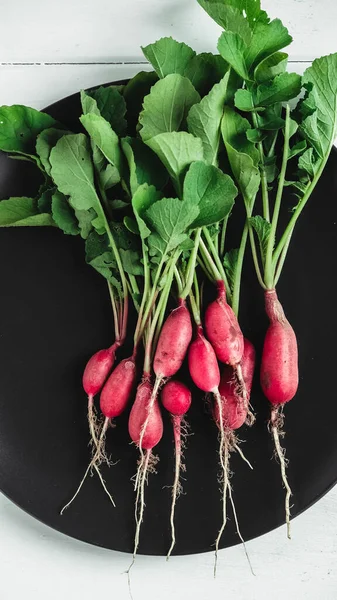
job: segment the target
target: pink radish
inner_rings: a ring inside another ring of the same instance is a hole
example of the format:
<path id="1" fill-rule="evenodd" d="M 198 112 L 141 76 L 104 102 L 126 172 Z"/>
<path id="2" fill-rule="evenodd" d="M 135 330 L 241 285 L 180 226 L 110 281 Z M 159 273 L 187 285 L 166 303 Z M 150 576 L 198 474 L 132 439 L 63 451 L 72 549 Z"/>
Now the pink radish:
<path id="1" fill-rule="evenodd" d="M 275 447 L 280 463 L 283 484 L 286 490 L 285 509 L 288 539 L 291 539 L 290 526 L 290 500 L 292 493 L 286 474 L 285 452 L 280 443 L 280 436 L 284 435 L 282 430 L 283 424 L 283 406 L 293 398 L 297 392 L 299 379 L 298 372 L 298 352 L 296 334 L 285 316 L 283 308 L 278 299 L 275 288 L 265 291 L 265 309 L 270 322 L 265 338 L 261 366 L 261 388 L 272 406 L 271 413 L 270 426 L 274 441 Z"/>
<path id="2" fill-rule="evenodd" d="M 224 426 L 232 430 L 240 428 L 246 420 L 247 416 L 247 408 L 243 400 L 239 382 L 236 377 L 236 371 L 226 364 L 222 372 L 219 390 L 222 400 L 222 414 L 224 422 Z M 244 338 L 244 353 L 241 361 L 242 373 L 249 401 L 250 396 L 255 366 L 255 350 L 250 341 Z M 214 409 L 214 417 L 217 423 L 219 419 L 219 413 L 217 403 Z"/>
<path id="3" fill-rule="evenodd" d="M 282 306 L 278 300 L 276 290 L 267 290 L 265 293 L 265 306 L 270 322 L 265 338 L 261 366 L 261 386 L 264 393 L 268 400 L 274 405 L 282 405 L 290 401 L 295 395 L 297 391 L 299 378 L 298 373 L 298 352 L 296 336 L 294 331 L 290 324 L 286 318 Z"/>
<path id="4" fill-rule="evenodd" d="M 144 495 L 145 491 L 145 485 L 149 473 L 154 472 L 156 463 L 158 459 L 152 453 L 152 449 L 160 442 L 163 432 L 163 423 L 157 395 L 153 398 L 153 386 L 146 375 L 142 382 L 138 387 L 136 397 L 130 413 L 128 426 L 130 436 L 134 443 L 139 447 L 140 453 L 140 459 L 137 472 L 135 486 L 136 495 L 135 508 L 136 529 L 134 545 L 133 560 L 128 570 L 128 574 L 134 562 L 139 544 L 140 529 L 143 518 L 145 505 Z"/>
<path id="5" fill-rule="evenodd" d="M 180 476 L 180 472 L 186 468 L 181 464 L 182 454 L 182 434 L 183 418 L 189 409 L 191 404 L 191 392 L 184 384 L 177 380 L 170 380 L 163 388 L 161 397 L 164 408 L 170 413 L 173 427 L 175 448 L 175 473 L 174 482 L 172 490 L 172 499 L 170 520 L 172 537 L 171 545 L 167 555 L 168 560 L 174 547 L 175 543 L 175 528 L 174 521 L 176 501 L 178 496 L 181 491 Z"/>
<path id="6" fill-rule="evenodd" d="M 214 349 L 210 342 L 204 337 L 202 325 L 198 325 L 197 332 L 195 339 L 191 344 L 188 353 L 188 357 L 189 371 L 192 379 L 196 386 L 203 391 L 217 393 L 218 388 L 220 381 L 220 373 L 218 364 Z"/>
<path id="7" fill-rule="evenodd" d="M 119 342 L 115 342 L 110 348 L 100 350 L 93 355 L 88 361 L 84 371 L 82 381 L 84 390 L 88 396 L 88 420 L 91 437 L 93 443 L 97 448 L 97 433 L 98 427 L 96 422 L 96 418 L 94 410 L 94 398 L 101 390 L 105 382 L 107 377 L 111 370 L 115 361 L 115 353 L 119 346 Z"/>
<path id="8" fill-rule="evenodd" d="M 244 344 L 243 335 L 234 312 L 227 302 L 226 297 L 226 292 L 224 284 L 221 280 L 217 282 L 218 292 L 218 298 L 207 307 L 205 315 L 205 328 L 207 337 L 214 349 L 217 357 L 221 362 L 234 366 L 240 363 L 244 349 Z"/>
<path id="9" fill-rule="evenodd" d="M 141 434 L 139 442 L 140 451 L 142 450 L 143 440 L 143 433 L 147 426 L 159 388 L 164 378 L 168 378 L 176 374 L 183 362 L 187 352 L 192 336 L 192 326 L 190 313 L 186 305 L 186 301 L 180 298 L 178 307 L 170 312 L 161 330 L 158 340 L 154 357 L 153 368 L 156 378 L 150 400 L 148 406 L 148 412 Z"/>

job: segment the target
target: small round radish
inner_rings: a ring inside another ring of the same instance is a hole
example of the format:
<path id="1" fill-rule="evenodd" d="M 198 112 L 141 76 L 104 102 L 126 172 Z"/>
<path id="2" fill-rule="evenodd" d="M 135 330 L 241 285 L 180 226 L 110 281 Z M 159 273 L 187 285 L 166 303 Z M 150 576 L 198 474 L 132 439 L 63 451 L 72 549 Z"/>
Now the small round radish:
<path id="1" fill-rule="evenodd" d="M 218 389 L 220 381 L 220 372 L 215 352 L 212 345 L 210 343 L 204 336 L 202 327 L 198 326 L 196 337 L 189 347 L 188 358 L 189 370 L 192 380 L 198 388 L 206 392 L 213 392 Z"/>
<path id="2" fill-rule="evenodd" d="M 171 380 L 163 387 L 161 395 L 162 404 L 166 410 L 175 416 L 182 416 L 189 410 L 191 403 L 191 393 L 187 386 L 181 382 L 177 380 Z"/>
<path id="3" fill-rule="evenodd" d="M 138 445 L 142 437 L 141 449 L 149 450 L 155 447 L 159 442 L 163 433 L 163 422 L 157 397 L 155 398 L 149 420 L 147 420 L 150 400 L 153 390 L 153 386 L 147 379 L 138 386 L 136 397 L 131 410 L 129 418 L 129 434 L 134 443 Z M 146 428 L 142 435 L 142 431 L 146 422 Z"/>
<path id="4" fill-rule="evenodd" d="M 298 372 L 298 352 L 296 336 L 293 329 L 285 316 L 282 306 L 279 301 L 275 290 L 267 290 L 265 293 L 265 306 L 270 322 L 265 338 L 264 343 L 261 366 L 261 386 L 264 394 L 273 405 L 278 405 L 287 403 L 294 397 L 297 391 L 299 379 Z"/>
<path id="5" fill-rule="evenodd" d="M 184 301 L 180 301 L 180 305 L 170 313 L 163 326 L 159 337 L 153 363 L 153 369 L 157 379 L 161 379 L 175 375 L 182 365 L 192 337 L 192 326 L 190 313 Z"/>
<path id="6" fill-rule="evenodd" d="M 161 397 L 164 408 L 170 413 L 173 427 L 175 450 L 175 472 L 174 481 L 172 489 L 172 497 L 170 521 L 171 529 L 171 544 L 167 556 L 168 560 L 175 545 L 175 526 L 174 522 L 175 512 L 175 508 L 178 495 L 181 491 L 180 476 L 180 472 L 183 467 L 181 463 L 182 457 L 182 429 L 183 417 L 189 409 L 191 404 L 191 392 L 183 383 L 177 380 L 171 380 L 163 388 Z"/>
<path id="7" fill-rule="evenodd" d="M 243 336 L 237 319 L 234 312 L 227 302 L 225 287 L 222 281 L 218 281 L 218 298 L 207 307 L 205 315 L 205 326 L 206 334 L 214 349 L 217 357 L 222 362 L 233 366 L 240 363 L 243 354 L 244 344 Z"/>
<path id="8" fill-rule="evenodd" d="M 117 342 L 109 348 L 100 350 L 93 355 L 88 361 L 83 374 L 83 387 L 88 396 L 94 396 L 101 391 L 107 377 L 113 366 L 115 359 L 115 353 L 118 347 Z"/>
<path id="9" fill-rule="evenodd" d="M 222 416 L 225 427 L 234 430 L 240 428 L 244 423 L 247 417 L 247 407 L 245 401 L 240 392 L 240 386 L 237 381 L 236 376 L 236 371 L 227 364 L 222 371 L 219 391 L 222 398 Z M 255 366 L 255 350 L 253 344 L 245 338 L 244 341 L 244 353 L 241 362 L 242 373 L 245 385 L 247 396 L 249 401 L 251 390 Z M 214 408 L 214 417 L 217 423 L 219 420 L 219 412 L 217 403 Z"/>
<path id="10" fill-rule="evenodd" d="M 136 366 L 134 356 L 121 361 L 113 371 L 106 382 L 102 390 L 100 398 L 100 407 L 103 414 L 107 419 L 110 419 L 119 416 L 126 408 L 131 396 L 136 380 Z"/>

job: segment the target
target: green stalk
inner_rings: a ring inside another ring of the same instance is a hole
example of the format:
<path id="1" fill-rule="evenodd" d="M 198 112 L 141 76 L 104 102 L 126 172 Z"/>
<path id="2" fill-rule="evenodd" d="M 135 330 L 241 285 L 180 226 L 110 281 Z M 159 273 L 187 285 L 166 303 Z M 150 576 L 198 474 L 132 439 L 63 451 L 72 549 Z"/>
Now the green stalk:
<path id="1" fill-rule="evenodd" d="M 223 219 L 222 223 L 220 241 L 220 249 L 219 254 L 221 259 L 223 259 L 225 252 L 225 241 L 227 228 L 228 220 L 229 216 L 228 215 Z"/>
<path id="2" fill-rule="evenodd" d="M 199 326 L 201 325 L 201 320 L 199 308 L 198 308 L 196 300 L 192 291 L 191 291 L 189 296 L 190 300 L 191 308 L 194 320 L 196 325 Z"/>
<path id="3" fill-rule="evenodd" d="M 279 261 L 277 265 L 275 276 L 274 286 L 275 288 L 279 280 L 282 270 L 286 257 L 290 243 L 293 231 L 292 231 L 289 236 L 287 241 L 283 248 Z"/>
<path id="4" fill-rule="evenodd" d="M 270 221 L 269 200 L 268 185 L 265 168 L 265 158 L 263 146 L 263 142 L 258 142 L 258 148 L 260 156 L 261 166 L 261 188 L 262 194 L 263 212 L 263 216 L 268 222 Z M 259 127 L 257 114 L 254 112 L 252 112 L 252 117 L 254 126 L 257 130 Z"/>
<path id="5" fill-rule="evenodd" d="M 201 234 L 201 228 L 196 230 L 193 250 L 191 252 L 187 268 L 186 281 L 185 287 L 180 295 L 180 299 L 186 299 L 189 294 L 193 284 L 193 280 L 196 264 Z"/>
<path id="6" fill-rule="evenodd" d="M 200 314 L 201 306 L 201 302 L 199 285 L 196 272 L 194 274 L 194 291 L 195 301 L 199 312 Z"/>
<path id="7" fill-rule="evenodd" d="M 233 285 L 233 289 L 231 306 L 236 316 L 238 316 L 240 295 L 241 281 L 243 263 L 247 241 L 249 229 L 248 222 L 246 222 L 243 231 L 239 248 L 234 280 Z"/>
<path id="8" fill-rule="evenodd" d="M 184 285 L 182 280 L 181 275 L 177 266 L 175 266 L 174 273 L 174 275 L 176 279 L 178 291 L 179 298 L 183 290 Z"/>
<path id="9" fill-rule="evenodd" d="M 273 249 L 275 241 L 277 227 L 281 205 L 282 198 L 289 153 L 290 125 L 290 108 L 288 104 L 286 107 L 286 113 L 283 154 L 281 170 L 280 174 L 272 220 L 270 233 L 269 236 L 266 254 L 265 273 L 265 283 L 268 289 L 272 289 L 274 285 L 274 280 L 275 270 L 273 264 Z"/>
<path id="10" fill-rule="evenodd" d="M 115 300 L 113 288 L 110 282 L 108 280 L 108 287 L 111 304 L 113 313 L 114 324 L 115 336 L 115 340 L 118 341 L 120 340 L 119 322 L 116 303 L 116 300 Z"/>
<path id="11" fill-rule="evenodd" d="M 203 240 L 201 236 L 200 241 L 200 248 L 204 263 L 205 263 L 207 269 L 215 281 L 223 279 L 222 278 L 222 276 L 218 269 Z"/>
<path id="12" fill-rule="evenodd" d="M 165 261 L 167 257 L 163 255 L 163 256 L 158 266 L 152 287 L 152 289 L 149 294 L 149 296 L 144 314 L 141 324 L 140 329 L 140 334 L 141 336 L 144 329 L 150 312 L 152 308 L 155 295 L 157 291 L 157 287 L 162 271 Z"/>
<path id="13" fill-rule="evenodd" d="M 203 227 L 203 233 L 207 241 L 207 243 L 210 249 L 214 259 L 216 265 L 221 275 L 221 278 L 224 282 L 226 286 L 226 290 L 229 298 L 231 296 L 230 289 L 225 271 L 222 263 L 220 259 L 219 255 L 216 251 L 214 244 L 208 229 L 207 227 Z"/>
<path id="14" fill-rule="evenodd" d="M 139 334 L 143 316 L 144 309 L 149 292 L 150 288 L 150 272 L 148 260 L 148 255 L 146 245 L 142 239 L 142 253 L 143 257 L 144 277 L 144 285 L 143 294 L 135 331 L 134 336 L 134 344 L 135 348 L 138 345 L 140 337 Z"/>
<path id="15" fill-rule="evenodd" d="M 263 279 L 259 264 L 255 241 L 253 228 L 249 224 L 249 235 L 252 254 L 255 269 L 257 277 L 258 280 L 260 285 L 263 289 L 267 289 Z"/>

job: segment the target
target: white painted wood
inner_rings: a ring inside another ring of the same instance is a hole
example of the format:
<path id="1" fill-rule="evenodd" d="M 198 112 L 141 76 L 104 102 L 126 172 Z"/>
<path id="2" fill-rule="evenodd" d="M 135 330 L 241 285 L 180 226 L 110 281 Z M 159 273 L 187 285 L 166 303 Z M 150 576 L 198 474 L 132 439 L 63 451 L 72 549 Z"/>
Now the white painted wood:
<path id="1" fill-rule="evenodd" d="M 120 60 L 141 60 L 140 46 L 145 45 L 162 36 L 171 35 L 190 44 L 197 50 L 213 50 L 220 30 L 198 5 L 196 0 L 124 0 L 120 2 L 114 0 L 62 0 L 52 3 L 41 0 L 20 1 L 1 0 L 1 21 L 0 52 L 1 62 L 84 62 Z M 272 17 L 278 16 L 289 28 L 295 40 L 290 50 L 292 58 L 298 60 L 312 60 L 315 56 L 336 51 L 337 0 L 263 0 L 262 4 Z"/>

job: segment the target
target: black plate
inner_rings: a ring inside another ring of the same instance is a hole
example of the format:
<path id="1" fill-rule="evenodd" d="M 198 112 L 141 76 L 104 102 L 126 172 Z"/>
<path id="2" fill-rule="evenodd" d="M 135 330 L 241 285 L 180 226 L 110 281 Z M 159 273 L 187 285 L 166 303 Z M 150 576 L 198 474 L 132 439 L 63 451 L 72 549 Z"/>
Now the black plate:
<path id="1" fill-rule="evenodd" d="M 18 229 L 0 230 L 0 265 L 2 288 L 0 299 L 0 487 L 4 494 L 29 513 L 55 529 L 86 542 L 125 552 L 132 551 L 134 530 L 133 510 L 134 494 L 130 480 L 136 471 L 137 451 L 130 443 L 127 430 L 128 413 L 122 416 L 108 436 L 108 448 L 118 464 L 103 473 L 117 503 L 116 510 L 111 507 L 96 477 L 88 479 L 79 498 L 61 518 L 59 510 L 72 494 L 86 467 L 89 455 L 86 416 L 86 398 L 81 388 L 81 374 L 87 359 L 94 351 L 111 343 L 113 332 L 108 296 L 104 280 L 84 263 L 83 242 L 50 229 Z M 333 381 L 336 365 L 336 346 L 337 312 L 335 308 L 336 227 L 337 217 L 337 153 L 333 151 L 321 181 L 297 226 L 278 293 L 298 336 L 301 380 L 297 398 L 286 407 L 286 443 L 290 482 L 294 492 L 292 515 L 298 515 L 328 491 L 337 480 L 337 406 Z M 193 405 L 189 413 L 192 435 L 188 439 L 185 459 L 187 471 L 183 494 L 177 504 L 177 555 L 210 551 L 221 522 L 221 506 L 218 481 L 217 433 L 199 392 L 193 388 Z M 284 497 L 278 464 L 272 459 L 273 445 L 267 430 L 268 407 L 256 381 L 252 401 L 258 416 L 256 427 L 241 430 L 245 453 L 254 466 L 253 472 L 234 454 L 232 459 L 234 495 L 242 533 L 247 541 L 282 524 L 284 520 Z M 166 553 L 170 540 L 169 520 L 170 494 L 173 472 L 172 434 L 169 421 L 165 414 L 165 434 L 157 450 L 160 460 L 157 476 L 151 476 L 146 494 L 146 512 L 141 534 L 140 553 L 160 555 Z M 241 321 L 246 335 L 254 342 L 259 354 L 267 322 L 263 308 L 263 297 L 248 259 L 245 272 Z M 34 194 L 38 184 L 35 170 L 27 163 L 12 160 L 0 155 L 0 196 Z M 49 107 L 47 111 L 74 130 L 78 129 L 79 97 L 74 95 Z M 230 518 L 223 539 L 223 547 L 238 543 L 234 522 Z M 130 345 L 119 356 L 128 356 Z"/>

